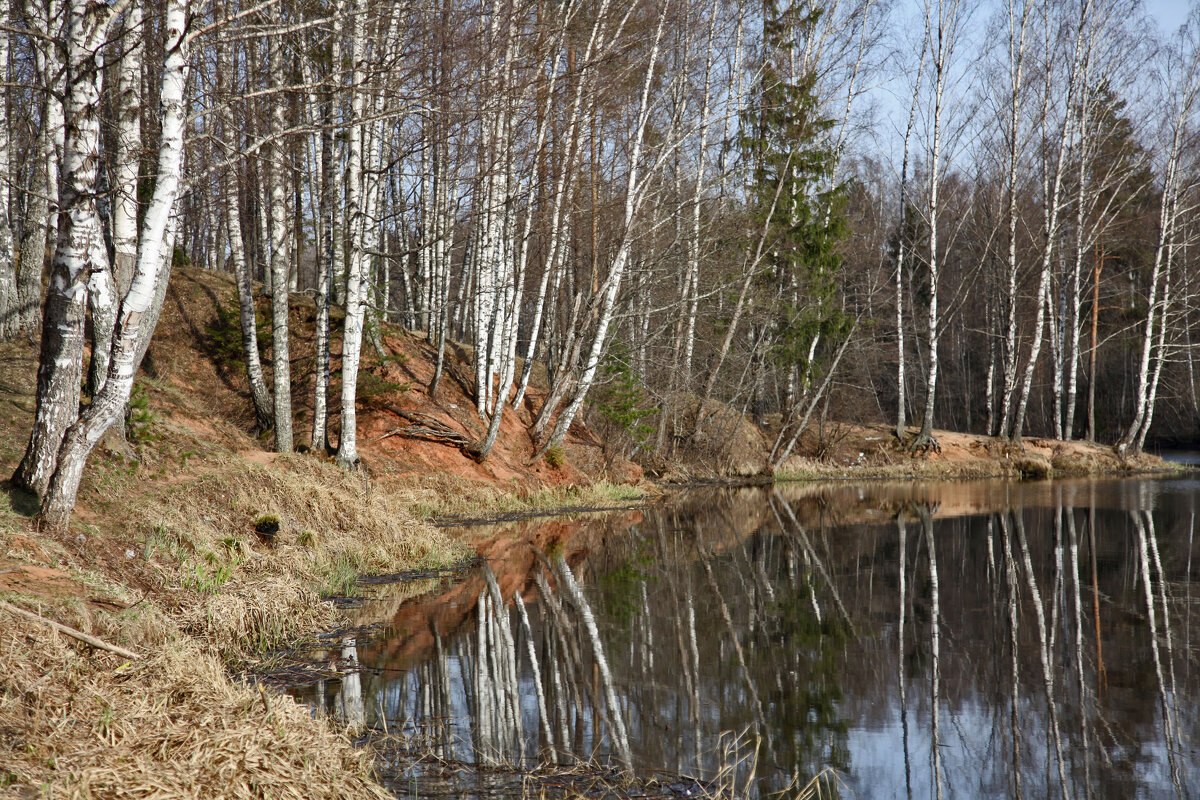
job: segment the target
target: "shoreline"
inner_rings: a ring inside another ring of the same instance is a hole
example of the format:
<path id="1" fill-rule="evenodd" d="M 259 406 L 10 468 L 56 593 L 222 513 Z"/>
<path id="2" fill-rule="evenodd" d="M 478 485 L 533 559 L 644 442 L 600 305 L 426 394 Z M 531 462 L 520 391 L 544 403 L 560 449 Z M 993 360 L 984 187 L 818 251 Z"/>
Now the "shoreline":
<path id="1" fill-rule="evenodd" d="M 70 535 L 55 538 L 31 525 L 37 499 L 12 490 L 0 494 L 0 600 L 139 655 L 135 660 L 90 647 L 0 608 L 0 718 L 0 727 L 12 733 L 0 744 L 0 786 L 35 797 L 71 791 L 106 798 L 135 787 L 161 786 L 185 797 L 233 773 L 245 779 L 229 796 L 387 797 L 372 775 L 370 755 L 354 747 L 347 731 L 316 720 L 289 698 L 235 679 L 280 648 L 333 628 L 346 615 L 326 599 L 353 593 L 360 576 L 442 568 L 463 561 L 478 543 L 461 525 L 635 509 L 687 489 L 772 484 L 844 486 L 855 481 L 936 481 L 1078 473 L 1098 477 L 1185 471 L 1148 455 L 1122 461 L 1102 446 L 1028 439 L 1020 449 L 978 436 L 938 431 L 943 452 L 911 458 L 883 425 L 840 425 L 800 444 L 821 459 L 792 458 L 773 475 L 765 475 L 765 439 L 756 428 L 711 459 L 684 452 L 649 479 L 581 424 L 574 427 L 557 463 L 532 462 L 528 407 L 506 414 L 501 439 L 488 463 L 475 463 L 455 448 L 396 436 L 390 404 L 413 404 L 467 436 L 482 432 L 471 401 L 452 381 L 431 398 L 421 388 L 431 372 L 427 342 L 398 329 L 385 332 L 389 356 L 367 364 L 387 382 L 405 387 L 396 397 L 364 398 L 360 421 L 369 481 L 313 454 L 274 455 L 256 435 L 237 363 L 224 361 L 198 333 L 219 318 L 219 303 L 233 288 L 224 277 L 184 270 L 172 282 L 172 295 L 150 352 L 153 368 L 137 380 L 145 408 L 126 440 L 103 443 L 88 462 Z M 21 456 L 33 411 L 37 350 L 28 342 L 0 345 L 0 381 L 8 390 L 0 432 L 0 474 L 9 474 Z M 305 330 L 297 327 L 296 357 L 307 358 Z M 300 404 L 297 426 L 311 411 Z"/>

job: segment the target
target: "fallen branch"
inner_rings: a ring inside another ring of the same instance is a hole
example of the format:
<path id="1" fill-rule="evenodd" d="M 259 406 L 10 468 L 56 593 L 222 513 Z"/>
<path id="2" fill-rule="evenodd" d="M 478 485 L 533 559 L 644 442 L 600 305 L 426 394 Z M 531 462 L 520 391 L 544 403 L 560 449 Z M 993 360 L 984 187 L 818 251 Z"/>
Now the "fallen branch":
<path id="1" fill-rule="evenodd" d="M 473 439 L 453 429 L 434 417 L 419 412 L 409 411 L 388 405 L 388 410 L 413 424 L 407 427 L 393 429 L 376 438 L 376 442 L 393 436 L 425 440 L 457 447 L 466 455 L 478 461 L 479 457 L 478 445 Z"/>
<path id="2" fill-rule="evenodd" d="M 79 640 L 96 648 L 108 651 L 132 660 L 137 660 L 141 658 L 139 654 L 104 641 L 95 637 L 23 609 L 0 599 L 0 609 L 4 610 L 48 626 L 57 631 Z"/>

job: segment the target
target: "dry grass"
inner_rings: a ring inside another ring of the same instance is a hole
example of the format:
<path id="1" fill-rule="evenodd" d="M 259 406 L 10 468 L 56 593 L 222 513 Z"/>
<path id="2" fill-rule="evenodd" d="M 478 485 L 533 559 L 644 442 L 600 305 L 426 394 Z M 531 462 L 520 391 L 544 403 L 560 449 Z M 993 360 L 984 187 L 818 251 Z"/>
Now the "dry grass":
<path id="1" fill-rule="evenodd" d="M 0 611 L 0 728 L 6 762 L 0 772 L 0 794 L 22 797 L 112 798 L 267 798 L 384 798 L 389 796 L 370 778 L 370 753 L 353 747 L 347 738 L 286 697 L 263 695 L 230 682 L 221 664 L 186 637 L 167 639 L 153 656 L 131 665 L 108 653 L 89 653 L 47 629 L 20 624 Z"/>
<path id="2" fill-rule="evenodd" d="M 185 630 L 199 635 L 227 656 L 247 651 L 261 651 L 333 623 L 333 612 L 318 596 L 344 593 L 358 574 L 443 565 L 462 557 L 463 551 L 443 532 L 420 520 L 412 511 L 412 497 L 371 489 L 361 476 L 348 473 L 331 463 L 298 454 L 259 463 L 229 456 L 205 465 L 208 473 L 144 499 L 137 511 L 137 528 L 146 532 L 139 548 L 154 561 L 171 587 L 190 599 L 183 603 L 181 620 Z M 278 517 L 280 529 L 269 546 L 256 535 L 253 522 L 265 513 Z"/>
<path id="3" fill-rule="evenodd" d="M 281 646 L 313 632 L 332 627 L 337 619 L 331 604 L 321 602 L 317 593 L 290 580 L 277 578 L 265 579 L 228 585 L 223 591 L 208 596 L 201 602 L 188 606 L 182 613 L 180 622 L 184 631 L 199 636 L 222 652 L 233 653 L 248 649 L 258 652 Z"/>

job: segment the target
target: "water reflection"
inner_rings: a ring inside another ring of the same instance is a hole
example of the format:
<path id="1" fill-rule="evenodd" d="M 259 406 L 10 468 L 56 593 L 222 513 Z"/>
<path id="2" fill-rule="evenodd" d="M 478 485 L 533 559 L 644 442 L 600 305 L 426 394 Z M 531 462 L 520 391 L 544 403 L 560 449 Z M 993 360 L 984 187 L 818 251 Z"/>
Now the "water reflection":
<path id="1" fill-rule="evenodd" d="M 850 797 L 1193 797 L 1200 789 L 1194 709 L 1200 696 L 1196 670 L 1193 544 L 1200 485 L 1190 480 L 1093 483 L 794 487 L 708 492 L 639 515 L 575 522 L 529 523 L 500 531 L 483 549 L 490 563 L 464 582 L 437 587 L 398 606 L 392 633 L 365 646 L 346 642 L 341 663 L 362 662 L 363 674 L 299 692 L 314 704 L 353 722 L 419 733 L 442 757 L 483 763 L 598 758 L 644 770 L 671 770 L 711 777 L 722 767 L 759 796 L 804 782 L 829 766 L 840 772 Z M 742 749 L 733 757 L 723 732 L 742 732 Z"/>

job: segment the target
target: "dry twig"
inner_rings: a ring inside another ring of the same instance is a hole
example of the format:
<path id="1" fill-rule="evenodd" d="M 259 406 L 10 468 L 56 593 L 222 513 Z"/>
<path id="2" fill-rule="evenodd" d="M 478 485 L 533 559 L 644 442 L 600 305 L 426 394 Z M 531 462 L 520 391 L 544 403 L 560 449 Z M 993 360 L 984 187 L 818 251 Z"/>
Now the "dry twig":
<path id="1" fill-rule="evenodd" d="M 102 640 L 29 611 L 20 608 L 0 599 L 0 608 L 15 614 L 48 626 L 59 632 L 84 642 L 96 648 L 108 651 L 132 660 L 141 659 L 140 655 L 134 652 L 106 642 Z"/>

